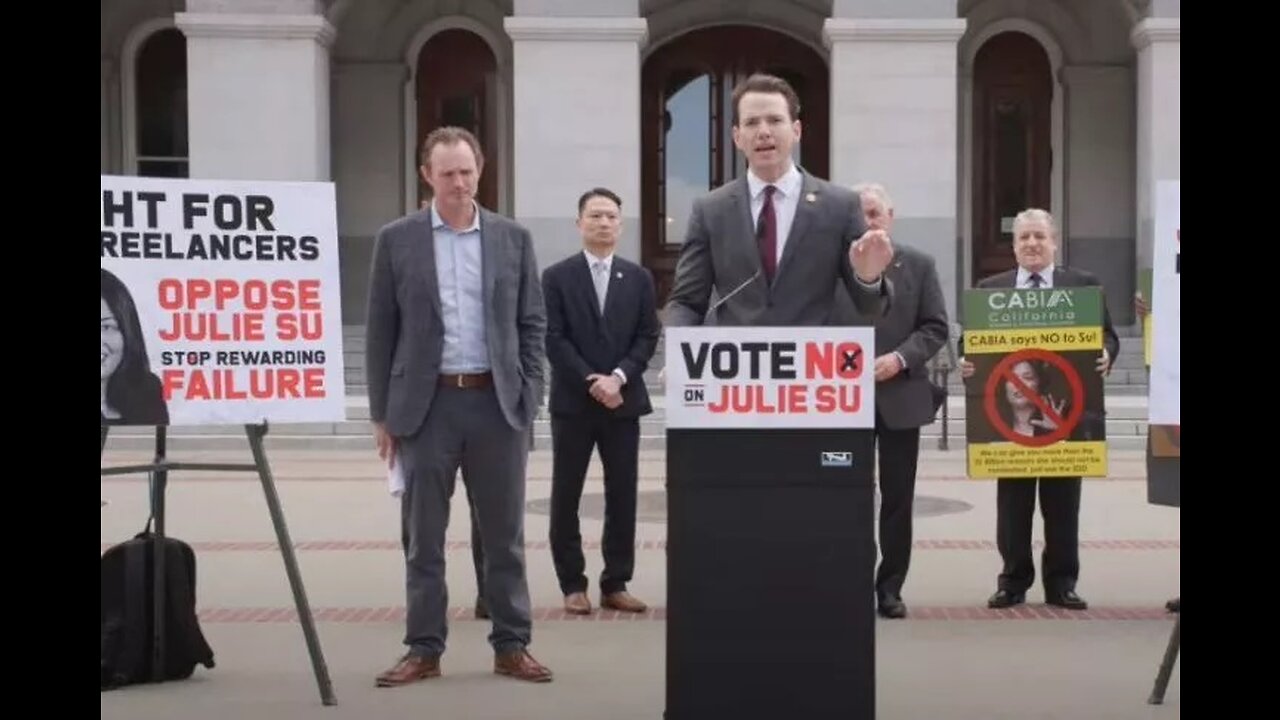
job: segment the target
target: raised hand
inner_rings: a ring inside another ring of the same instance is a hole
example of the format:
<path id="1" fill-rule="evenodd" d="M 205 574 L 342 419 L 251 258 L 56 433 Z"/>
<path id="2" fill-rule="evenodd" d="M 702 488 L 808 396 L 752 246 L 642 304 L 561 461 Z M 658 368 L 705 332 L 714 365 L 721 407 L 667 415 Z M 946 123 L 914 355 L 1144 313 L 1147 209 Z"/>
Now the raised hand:
<path id="1" fill-rule="evenodd" d="M 870 229 L 850 246 L 849 255 L 850 263 L 859 279 L 868 284 L 877 281 L 892 261 L 894 254 L 892 243 L 887 233 L 879 229 Z"/>

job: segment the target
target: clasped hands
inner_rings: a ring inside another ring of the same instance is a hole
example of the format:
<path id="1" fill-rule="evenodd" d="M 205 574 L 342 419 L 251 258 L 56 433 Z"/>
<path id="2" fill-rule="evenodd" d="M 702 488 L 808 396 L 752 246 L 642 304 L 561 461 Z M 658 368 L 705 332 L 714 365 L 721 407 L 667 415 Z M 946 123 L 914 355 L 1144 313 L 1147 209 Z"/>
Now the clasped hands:
<path id="1" fill-rule="evenodd" d="M 590 382 L 589 393 L 595 400 L 609 409 L 615 409 L 623 404 L 621 393 L 621 381 L 617 376 L 610 374 L 591 373 L 586 379 Z"/>

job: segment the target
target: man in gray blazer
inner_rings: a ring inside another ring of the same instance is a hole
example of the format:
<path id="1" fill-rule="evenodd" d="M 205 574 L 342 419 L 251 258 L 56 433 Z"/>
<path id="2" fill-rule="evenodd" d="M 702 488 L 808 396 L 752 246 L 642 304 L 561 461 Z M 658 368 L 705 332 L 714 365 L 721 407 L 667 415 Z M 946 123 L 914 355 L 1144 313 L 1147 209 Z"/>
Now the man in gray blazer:
<path id="1" fill-rule="evenodd" d="M 379 457 L 388 462 L 398 457 L 406 478 L 402 502 L 402 536 L 406 558 L 407 622 L 405 657 L 377 677 L 377 686 L 392 687 L 438 676 L 447 636 L 444 541 L 457 472 L 461 466 L 479 523 L 485 552 L 485 598 L 494 628 L 488 638 L 495 652 L 494 672 L 533 682 L 551 681 L 552 673 L 530 656 L 531 610 L 525 569 L 523 523 L 528 430 L 543 397 L 546 317 L 532 241 L 528 231 L 509 219 L 479 207 L 474 198 L 484 159 L 477 139 L 465 129 L 446 127 L 432 131 L 423 142 L 421 173 L 434 192 L 431 206 L 381 228 L 376 239 L 368 298 L 366 365 L 370 410 Z"/>
<path id="2" fill-rule="evenodd" d="M 792 160 L 792 148 L 801 135 L 798 96 L 785 80 L 757 73 L 740 83 L 733 92 L 733 140 L 747 161 L 747 174 L 695 200 L 675 273 L 674 284 L 664 312 L 666 324 L 676 326 L 700 325 L 710 317 L 717 325 L 806 326 L 827 324 L 832 311 L 832 293 L 842 285 L 861 314 L 873 317 L 883 314 L 891 304 L 892 284 L 881 276 L 894 254 L 885 232 L 866 228 L 857 198 L 851 190 L 826 182 L 798 169 Z M 713 287 L 720 299 L 711 305 Z"/>
<path id="3" fill-rule="evenodd" d="M 912 519 L 921 427 L 932 422 L 947 392 L 932 384 L 925 364 L 948 340 L 948 318 L 934 258 L 910 246 L 894 242 L 894 259 L 885 272 L 895 289 L 894 302 L 887 314 L 875 319 L 876 441 L 879 458 L 878 480 L 881 498 L 878 529 L 881 560 L 876 576 L 878 614 L 888 618 L 905 618 L 908 609 L 900 596 L 910 563 L 913 530 Z M 863 215 L 870 228 L 891 232 L 894 214 L 892 200 L 883 186 L 867 182 L 853 187 L 860 199 Z M 859 324 L 844 298 L 836 298 L 843 310 L 836 324 Z"/>

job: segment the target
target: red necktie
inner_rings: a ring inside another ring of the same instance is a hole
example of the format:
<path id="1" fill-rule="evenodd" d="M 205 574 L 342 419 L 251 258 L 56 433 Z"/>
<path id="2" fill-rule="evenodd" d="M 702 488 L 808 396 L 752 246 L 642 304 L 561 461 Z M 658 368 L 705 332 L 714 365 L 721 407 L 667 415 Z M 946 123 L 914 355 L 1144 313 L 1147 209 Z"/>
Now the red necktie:
<path id="1" fill-rule="evenodd" d="M 764 189 L 764 197 L 756 228 L 757 237 L 762 266 L 767 280 L 773 281 L 776 270 L 777 225 L 775 209 L 771 199 L 777 187 L 767 184 Z"/>

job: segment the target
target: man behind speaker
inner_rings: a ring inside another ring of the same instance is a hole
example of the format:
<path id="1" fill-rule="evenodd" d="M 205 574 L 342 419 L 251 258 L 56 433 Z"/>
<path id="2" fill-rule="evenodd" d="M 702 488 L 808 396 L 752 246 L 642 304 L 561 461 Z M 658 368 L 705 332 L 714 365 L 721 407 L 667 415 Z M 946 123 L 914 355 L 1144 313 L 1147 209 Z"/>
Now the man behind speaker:
<path id="1" fill-rule="evenodd" d="M 901 594 L 910 562 L 912 542 L 912 516 L 921 426 L 932 422 L 947 392 L 931 383 L 925 363 L 948 341 L 948 318 L 934 258 L 914 248 L 894 241 L 894 258 L 884 274 L 895 286 L 894 304 L 884 316 L 872 319 L 875 325 L 876 441 L 878 446 L 880 495 L 879 532 L 881 562 L 875 577 L 879 614 L 888 618 L 904 618 L 908 611 Z M 868 228 L 890 234 L 894 219 L 894 206 L 884 186 L 873 183 L 854 185 Z M 847 306 L 840 297 L 837 304 Z"/>

